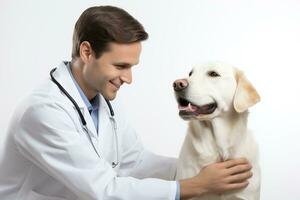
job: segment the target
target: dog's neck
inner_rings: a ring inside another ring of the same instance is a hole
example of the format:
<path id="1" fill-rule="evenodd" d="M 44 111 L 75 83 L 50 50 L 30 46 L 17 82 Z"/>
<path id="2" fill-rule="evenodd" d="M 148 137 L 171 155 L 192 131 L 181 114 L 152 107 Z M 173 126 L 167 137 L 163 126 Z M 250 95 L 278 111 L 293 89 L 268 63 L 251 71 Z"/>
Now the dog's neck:
<path id="1" fill-rule="evenodd" d="M 208 121 L 197 121 L 201 127 L 200 131 L 205 127 L 204 133 L 194 133 L 203 137 L 210 137 L 216 143 L 216 147 L 219 153 L 221 160 L 226 160 L 231 158 L 235 152 L 237 146 L 245 139 L 247 130 L 247 123 L 248 113 L 247 111 L 243 113 L 238 113 L 234 112 L 230 113 L 226 113 L 226 115 L 221 116 Z M 203 135 L 208 134 L 205 136 Z"/>

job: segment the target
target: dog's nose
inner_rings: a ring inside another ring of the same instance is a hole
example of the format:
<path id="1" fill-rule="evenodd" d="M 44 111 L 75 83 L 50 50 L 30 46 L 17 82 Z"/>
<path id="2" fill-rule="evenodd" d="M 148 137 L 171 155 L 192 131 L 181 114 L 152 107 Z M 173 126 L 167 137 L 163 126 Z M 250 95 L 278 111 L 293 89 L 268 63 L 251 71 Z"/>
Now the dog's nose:
<path id="1" fill-rule="evenodd" d="M 173 87 L 175 91 L 179 91 L 185 89 L 188 85 L 188 81 L 185 79 L 179 79 L 175 81 L 174 80 Z"/>

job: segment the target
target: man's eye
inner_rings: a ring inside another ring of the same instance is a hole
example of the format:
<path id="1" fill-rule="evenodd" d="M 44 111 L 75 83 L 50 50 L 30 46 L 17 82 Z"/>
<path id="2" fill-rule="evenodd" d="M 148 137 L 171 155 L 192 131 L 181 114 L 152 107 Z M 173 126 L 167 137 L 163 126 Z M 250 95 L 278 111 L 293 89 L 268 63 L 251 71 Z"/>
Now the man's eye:
<path id="1" fill-rule="evenodd" d="M 116 68 L 121 69 L 125 68 L 125 66 L 123 65 L 115 65 Z"/>
<path id="2" fill-rule="evenodd" d="M 114 64 L 114 66 L 118 69 L 124 69 L 129 68 L 132 66 L 128 64 Z"/>
<path id="3" fill-rule="evenodd" d="M 190 71 L 189 74 L 190 77 L 193 73 L 193 71 Z"/>
<path id="4" fill-rule="evenodd" d="M 220 76 L 217 72 L 213 71 L 209 71 L 207 74 L 209 75 L 207 76 L 214 77 L 220 77 Z"/>

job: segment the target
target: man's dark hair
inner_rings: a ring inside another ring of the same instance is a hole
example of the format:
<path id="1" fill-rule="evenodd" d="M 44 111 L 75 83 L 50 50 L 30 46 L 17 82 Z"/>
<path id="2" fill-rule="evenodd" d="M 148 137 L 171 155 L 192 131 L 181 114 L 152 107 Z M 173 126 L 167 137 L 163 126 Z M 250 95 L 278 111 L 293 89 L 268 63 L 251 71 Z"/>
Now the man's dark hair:
<path id="1" fill-rule="evenodd" d="M 141 24 L 139 22 L 123 9 L 111 6 L 98 6 L 94 7 L 91 7 L 85 10 L 81 15 L 77 21 L 74 29 L 73 38 L 72 59 L 80 56 L 79 52 L 80 44 L 84 41 L 88 41 L 90 44 L 95 54 L 96 58 L 99 58 L 103 52 L 108 50 L 108 43 L 112 42 L 121 43 L 132 43 L 142 41 L 147 39 L 148 35 Z"/>

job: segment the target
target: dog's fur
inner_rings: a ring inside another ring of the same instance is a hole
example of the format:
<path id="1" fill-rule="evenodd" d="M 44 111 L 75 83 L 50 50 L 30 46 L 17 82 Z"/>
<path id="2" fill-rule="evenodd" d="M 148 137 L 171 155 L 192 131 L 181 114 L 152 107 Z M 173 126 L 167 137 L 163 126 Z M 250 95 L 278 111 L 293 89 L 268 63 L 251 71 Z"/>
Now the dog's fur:
<path id="1" fill-rule="evenodd" d="M 187 79 L 180 79 L 185 80 L 188 86 L 183 89 L 175 90 L 175 95 L 178 101 L 179 107 L 179 113 L 182 118 L 189 121 L 188 131 L 179 156 L 177 170 L 177 179 L 189 178 L 198 174 L 201 169 L 209 164 L 234 158 L 239 158 L 244 157 L 248 159 L 252 166 L 253 177 L 249 179 L 249 185 L 244 189 L 227 193 L 221 195 L 209 194 L 202 197 L 192 199 L 211 200 L 258 200 L 260 196 L 260 170 L 258 160 L 258 148 L 253 136 L 247 127 L 248 108 L 258 102 L 260 98 L 253 85 L 249 82 L 241 71 L 229 65 L 219 62 L 214 62 L 195 66 Z M 210 113 L 201 114 L 196 108 L 204 105 L 203 110 L 208 109 L 207 104 L 216 106 L 211 108 Z"/>

